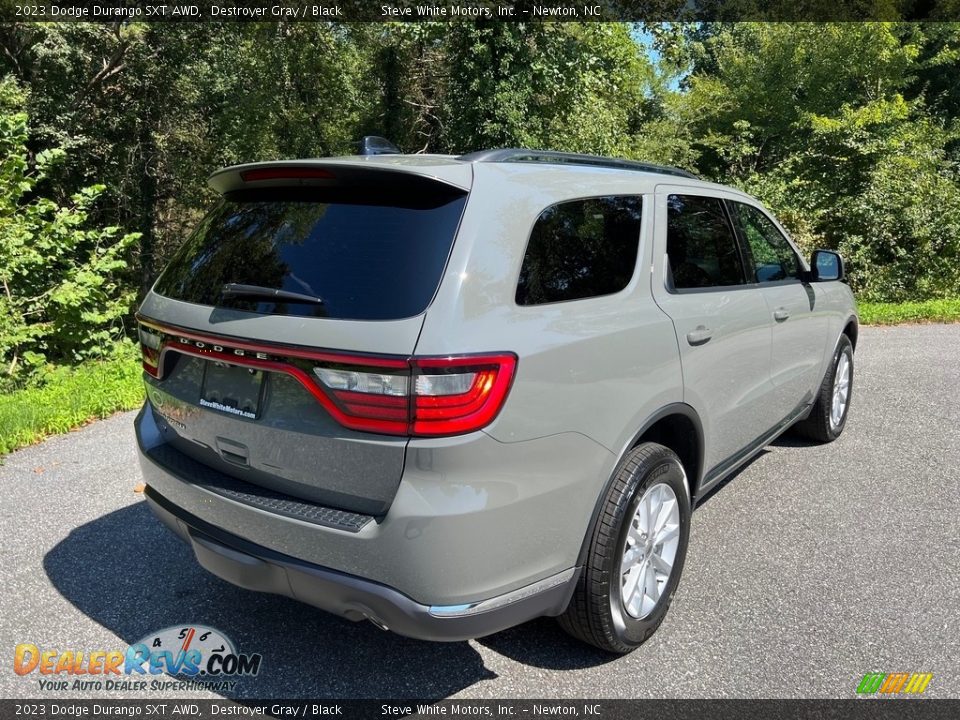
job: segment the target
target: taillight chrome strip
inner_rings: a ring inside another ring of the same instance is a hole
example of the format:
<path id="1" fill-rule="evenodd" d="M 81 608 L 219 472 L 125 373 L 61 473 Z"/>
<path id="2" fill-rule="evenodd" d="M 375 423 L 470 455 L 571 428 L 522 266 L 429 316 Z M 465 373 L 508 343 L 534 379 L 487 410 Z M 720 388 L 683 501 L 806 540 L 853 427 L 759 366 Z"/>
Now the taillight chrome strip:
<path id="1" fill-rule="evenodd" d="M 298 358 L 309 360 L 382 368 L 406 369 L 410 366 L 407 358 L 399 356 L 350 354 L 331 351 L 316 350 L 299 346 L 258 343 L 226 336 L 199 333 L 195 331 L 171 325 L 165 325 L 138 314 L 136 318 L 139 323 L 164 334 L 199 342 L 231 350 L 242 350 L 248 352 L 259 352 L 277 357 Z M 182 343 L 174 343 L 179 347 Z"/>

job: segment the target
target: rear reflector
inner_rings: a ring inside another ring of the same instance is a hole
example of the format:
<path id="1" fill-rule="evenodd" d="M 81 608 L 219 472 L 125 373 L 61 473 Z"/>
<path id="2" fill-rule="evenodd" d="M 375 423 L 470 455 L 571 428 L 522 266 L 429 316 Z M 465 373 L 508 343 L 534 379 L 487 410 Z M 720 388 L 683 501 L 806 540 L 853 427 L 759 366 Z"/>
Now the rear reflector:
<path id="1" fill-rule="evenodd" d="M 246 170 L 240 173 L 241 179 L 245 182 L 285 179 L 334 179 L 334 174 L 321 168 L 299 167 L 269 167 Z"/>

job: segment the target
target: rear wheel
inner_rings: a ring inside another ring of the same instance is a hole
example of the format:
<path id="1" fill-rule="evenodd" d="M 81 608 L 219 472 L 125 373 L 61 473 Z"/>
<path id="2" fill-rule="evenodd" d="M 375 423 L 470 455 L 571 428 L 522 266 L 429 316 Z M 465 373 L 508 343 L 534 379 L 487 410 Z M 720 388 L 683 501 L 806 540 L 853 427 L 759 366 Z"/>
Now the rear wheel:
<path id="1" fill-rule="evenodd" d="M 573 636 L 607 651 L 618 653 L 630 652 L 650 637 L 664 619 L 681 575 L 687 548 L 691 511 L 684 469 L 678 458 L 669 448 L 653 443 L 646 443 L 629 452 L 608 492 L 592 537 L 586 563 L 567 611 L 559 619 L 561 626 Z"/>
<path id="2" fill-rule="evenodd" d="M 812 440 L 823 443 L 831 442 L 839 437 L 845 426 L 853 391 L 853 351 L 851 342 L 846 335 L 842 335 L 833 356 L 831 366 L 822 383 L 814 405 L 809 416 L 795 425 L 796 431 L 801 435 Z"/>

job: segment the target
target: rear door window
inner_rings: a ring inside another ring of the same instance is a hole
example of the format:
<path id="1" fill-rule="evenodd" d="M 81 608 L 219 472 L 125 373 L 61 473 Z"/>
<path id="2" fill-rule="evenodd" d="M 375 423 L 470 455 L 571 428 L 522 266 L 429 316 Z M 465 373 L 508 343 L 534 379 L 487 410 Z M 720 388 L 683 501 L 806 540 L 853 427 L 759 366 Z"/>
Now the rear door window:
<path id="1" fill-rule="evenodd" d="M 535 305 L 567 301 L 612 294 L 623 290 L 631 280 L 636 264 L 642 215 L 642 198 L 637 196 L 606 196 L 561 203 L 548 208 L 541 213 L 533 227 L 522 265 L 516 293 L 517 305 Z"/>
<path id="2" fill-rule="evenodd" d="M 742 258 L 737 240 L 722 201 L 717 198 L 687 195 L 669 195 L 668 200 L 667 248 L 673 287 L 679 290 L 731 286 L 745 284 Z"/>
<path id="3" fill-rule="evenodd" d="M 452 246 L 466 200 L 465 193 L 445 186 L 431 186 L 431 191 L 375 188 L 278 189 L 231 193 L 206 216 L 153 287 L 156 293 L 187 302 L 271 314 L 361 320 L 390 320 L 416 316 L 427 308 L 437 289 Z M 321 298 L 322 304 L 243 297 L 223 297 L 223 286 L 234 283 L 281 290 Z"/>

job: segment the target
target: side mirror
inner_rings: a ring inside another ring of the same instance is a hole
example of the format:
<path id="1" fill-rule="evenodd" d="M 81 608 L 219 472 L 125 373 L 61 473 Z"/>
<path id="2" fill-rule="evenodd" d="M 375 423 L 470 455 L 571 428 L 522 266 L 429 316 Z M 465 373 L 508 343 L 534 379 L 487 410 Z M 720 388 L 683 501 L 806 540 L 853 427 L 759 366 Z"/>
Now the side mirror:
<path id="1" fill-rule="evenodd" d="M 828 250 L 820 249 L 813 251 L 811 259 L 811 273 L 813 281 L 836 281 L 843 280 L 845 276 L 844 264 L 842 258 L 838 253 Z"/>

